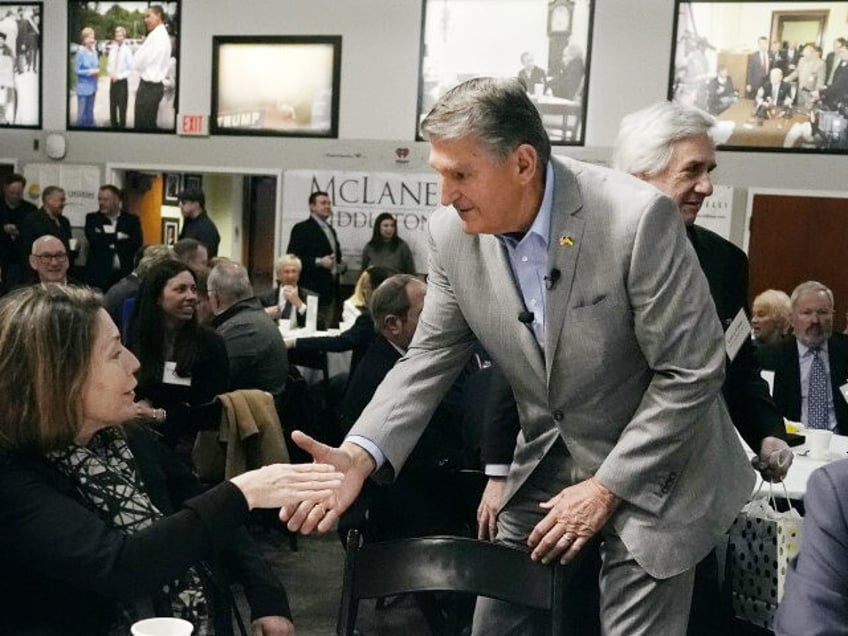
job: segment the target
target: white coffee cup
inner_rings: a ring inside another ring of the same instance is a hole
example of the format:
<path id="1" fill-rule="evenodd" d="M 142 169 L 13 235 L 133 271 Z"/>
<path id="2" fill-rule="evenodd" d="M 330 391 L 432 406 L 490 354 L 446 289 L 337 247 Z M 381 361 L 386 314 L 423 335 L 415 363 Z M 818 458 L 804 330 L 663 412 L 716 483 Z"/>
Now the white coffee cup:
<path id="1" fill-rule="evenodd" d="M 69 247 L 71 251 L 77 251 L 79 247 L 79 239 L 75 238 L 69 238 Z"/>
<path id="2" fill-rule="evenodd" d="M 808 429 L 803 431 L 810 458 L 818 460 L 829 460 L 831 456 L 830 453 L 830 446 L 833 434 L 832 431 L 823 429 Z"/>
<path id="3" fill-rule="evenodd" d="M 131 632 L 132 636 L 190 636 L 193 631 L 193 625 L 188 621 L 179 618 L 167 617 L 159 617 L 146 619 L 134 623 L 131 627 Z"/>

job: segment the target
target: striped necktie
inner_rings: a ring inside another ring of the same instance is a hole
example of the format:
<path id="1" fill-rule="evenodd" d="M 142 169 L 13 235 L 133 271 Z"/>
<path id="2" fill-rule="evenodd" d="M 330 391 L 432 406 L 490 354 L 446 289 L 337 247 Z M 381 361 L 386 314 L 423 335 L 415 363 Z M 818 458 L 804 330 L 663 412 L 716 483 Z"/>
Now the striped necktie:
<path id="1" fill-rule="evenodd" d="M 809 428 L 829 429 L 827 374 L 821 354 L 821 348 L 815 346 L 811 349 L 813 356 L 810 373 L 807 406 L 807 424 Z"/>

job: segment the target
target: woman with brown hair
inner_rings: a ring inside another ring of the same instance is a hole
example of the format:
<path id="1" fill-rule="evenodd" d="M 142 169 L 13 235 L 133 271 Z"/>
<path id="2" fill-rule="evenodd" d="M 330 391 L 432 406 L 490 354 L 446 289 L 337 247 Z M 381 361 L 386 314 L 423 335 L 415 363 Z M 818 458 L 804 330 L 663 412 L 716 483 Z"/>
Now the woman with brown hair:
<path id="1" fill-rule="evenodd" d="M 138 361 L 120 342 L 119 333 L 94 292 L 83 288 L 51 285 L 27 287 L 0 300 L 0 545 L 0 566 L 7 581 L 0 605 L 0 634 L 76 635 L 129 634 L 129 624 L 145 615 L 177 616 L 193 622 L 196 634 L 232 634 L 231 598 L 224 574 L 227 567 L 244 585 L 256 633 L 278 636 L 294 634 L 284 589 L 257 554 L 242 526 L 252 508 L 292 507 L 303 501 L 320 501 L 339 485 L 341 476 L 327 465 L 272 465 L 242 474 L 203 492 L 189 471 L 163 448 L 149 430 L 137 425 L 121 426 L 139 413 L 133 398 Z"/>

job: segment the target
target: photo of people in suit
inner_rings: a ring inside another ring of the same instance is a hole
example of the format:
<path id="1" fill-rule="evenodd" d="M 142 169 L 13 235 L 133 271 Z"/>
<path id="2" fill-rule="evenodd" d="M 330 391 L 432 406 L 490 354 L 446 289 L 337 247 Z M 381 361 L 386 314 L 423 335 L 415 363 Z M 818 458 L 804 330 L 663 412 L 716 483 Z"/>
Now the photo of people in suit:
<path id="1" fill-rule="evenodd" d="M 802 16 L 785 2 L 765 1 L 710 2 L 702 0 L 678 1 L 669 96 L 676 101 L 708 111 L 719 119 L 718 142 L 723 148 L 756 149 L 797 149 L 830 152 L 848 152 L 848 46 L 845 39 L 848 34 L 848 1 L 805 2 Z M 834 46 L 826 55 L 823 48 Z"/>
<path id="2" fill-rule="evenodd" d="M 591 50 L 591 28 L 594 0 L 528 0 L 488 5 L 486 19 L 481 19 L 478 5 L 462 0 L 425 0 L 418 116 L 419 123 L 438 100 L 453 87 L 473 77 L 484 76 L 517 78 L 542 116 L 543 123 L 552 143 L 566 145 L 583 145 Z"/>
<path id="3" fill-rule="evenodd" d="M 98 3 L 68 0 L 68 99 L 67 122 L 70 129 L 166 132 L 175 130 L 176 95 L 178 83 L 178 52 L 180 17 L 180 1 L 146 2 L 142 1 Z"/>
<path id="4" fill-rule="evenodd" d="M 41 21 L 42 3 L 28 3 L 10 4 L 6 3 L 0 4 L 0 127 L 40 127 L 41 74 Z"/>

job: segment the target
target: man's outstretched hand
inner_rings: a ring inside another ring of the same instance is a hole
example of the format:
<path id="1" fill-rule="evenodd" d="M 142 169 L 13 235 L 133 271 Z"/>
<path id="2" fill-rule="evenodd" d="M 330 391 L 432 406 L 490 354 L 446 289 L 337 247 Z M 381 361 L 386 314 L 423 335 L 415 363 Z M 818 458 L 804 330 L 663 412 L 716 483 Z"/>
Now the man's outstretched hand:
<path id="1" fill-rule="evenodd" d="M 346 442 L 337 448 L 322 443 L 299 431 L 293 431 L 292 438 L 297 445 L 312 456 L 315 462 L 330 464 L 344 475 L 341 486 L 326 500 L 318 504 L 303 502 L 293 509 L 281 508 L 280 519 L 287 524 L 288 529 L 294 532 L 298 531 L 307 535 L 316 529 L 322 533 L 330 530 L 341 515 L 357 497 L 365 480 L 375 469 L 375 462 L 368 453 L 358 445 Z"/>

